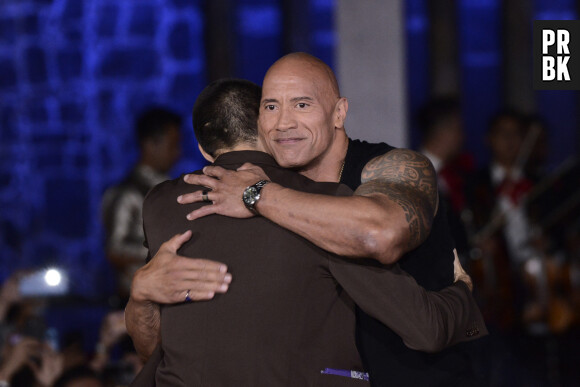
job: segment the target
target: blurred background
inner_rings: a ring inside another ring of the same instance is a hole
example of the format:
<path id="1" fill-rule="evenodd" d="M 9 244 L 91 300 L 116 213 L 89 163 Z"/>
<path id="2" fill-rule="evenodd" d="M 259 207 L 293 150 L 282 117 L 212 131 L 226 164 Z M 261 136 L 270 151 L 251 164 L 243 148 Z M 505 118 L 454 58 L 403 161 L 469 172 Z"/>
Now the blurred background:
<path id="1" fill-rule="evenodd" d="M 541 385 L 580 385 L 578 323 L 580 272 L 578 150 L 580 146 L 580 91 L 536 91 L 532 89 L 532 20 L 577 20 L 580 10 L 579 0 L 410 0 L 406 1 L 290 0 L 149 0 L 130 1 L 92 0 L 0 0 L 0 283 L 8 284 L 18 271 L 59 267 L 67 280 L 62 294 L 37 296 L 33 314 L 42 315 L 46 327 L 56 328 L 60 342 L 75 343 L 90 353 L 98 353 L 94 344 L 102 343 L 103 325 L 111 329 L 114 311 L 123 308 L 114 262 L 110 257 L 103 215 L 103 198 L 107 189 L 124 180 L 142 159 L 142 150 L 135 134 L 138 118 L 152 107 L 162 107 L 172 114 L 179 131 L 181 156 L 162 172 L 172 177 L 204 166 L 191 129 L 191 109 L 196 97 L 207 83 L 221 77 L 243 77 L 260 84 L 267 68 L 282 55 L 294 51 L 307 51 L 329 64 L 338 75 L 342 94 L 349 98 L 350 108 L 346 126 L 349 136 L 424 151 L 438 167 L 463 264 L 474 277 L 480 301 L 492 329 L 505 338 L 496 347 L 508 360 L 486 367 L 487 375 L 511 367 Z M 115 360 L 123 357 L 124 351 L 117 349 Z M 494 180 L 498 172 L 509 179 Z"/>

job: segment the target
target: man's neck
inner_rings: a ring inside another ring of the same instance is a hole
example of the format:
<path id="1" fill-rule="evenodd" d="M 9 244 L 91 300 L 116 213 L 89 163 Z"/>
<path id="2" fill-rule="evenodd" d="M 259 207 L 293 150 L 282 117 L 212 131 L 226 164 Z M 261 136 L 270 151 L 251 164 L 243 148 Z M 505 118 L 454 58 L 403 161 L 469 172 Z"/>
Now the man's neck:
<path id="1" fill-rule="evenodd" d="M 330 148 L 322 155 L 304 168 L 298 171 L 301 174 L 317 182 L 339 182 L 345 159 L 348 148 L 348 138 L 344 129 L 338 130 L 335 138 Z"/>

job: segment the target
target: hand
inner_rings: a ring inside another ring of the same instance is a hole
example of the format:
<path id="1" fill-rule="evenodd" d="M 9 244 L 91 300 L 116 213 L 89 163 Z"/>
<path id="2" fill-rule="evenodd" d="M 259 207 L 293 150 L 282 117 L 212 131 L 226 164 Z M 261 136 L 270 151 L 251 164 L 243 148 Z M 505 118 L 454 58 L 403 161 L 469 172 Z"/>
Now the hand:
<path id="1" fill-rule="evenodd" d="M 15 272 L 11 277 L 6 280 L 2 287 L 0 291 L 0 302 L 9 305 L 19 302 L 22 298 L 19 291 L 19 286 L 21 278 L 27 273 L 25 272 Z"/>
<path id="2" fill-rule="evenodd" d="M 64 366 L 64 360 L 62 354 L 55 351 L 46 344 L 42 349 L 40 365 L 33 363 L 30 364 L 31 367 L 39 384 L 47 387 L 52 386 L 55 381 L 62 373 Z"/>
<path id="3" fill-rule="evenodd" d="M 125 316 L 124 311 L 115 311 L 107 314 L 103 319 L 100 331 L 100 338 L 99 343 L 103 345 L 107 350 L 113 346 L 114 344 L 118 342 L 120 338 L 124 336 L 127 332 L 125 321 Z"/>
<path id="4" fill-rule="evenodd" d="M 131 298 L 137 302 L 152 302 L 160 304 L 168 304 L 184 302 L 188 291 L 191 300 L 208 300 L 213 298 L 216 293 L 226 293 L 233 277 L 227 272 L 227 266 L 222 263 L 204 259 L 193 259 L 177 255 L 177 251 L 191 236 L 191 231 L 189 230 L 182 234 L 178 234 L 166 242 L 162 244 L 159 250 L 149 263 L 137 270 L 134 276 L 131 288 Z"/>
<path id="5" fill-rule="evenodd" d="M 4 361 L 0 369 L 0 380 L 10 380 L 14 373 L 16 373 L 22 366 L 34 364 L 30 359 L 40 357 L 42 344 L 38 340 L 28 337 L 13 336 L 10 340 L 16 342 L 12 345 L 8 344 L 2 357 Z"/>
<path id="6" fill-rule="evenodd" d="M 471 277 L 466 273 L 461 264 L 459 260 L 459 258 L 456 249 L 454 249 L 454 257 L 455 255 L 454 264 L 454 282 L 461 281 L 465 282 L 468 287 L 472 292 L 473 290 L 473 285 Z"/>
<path id="7" fill-rule="evenodd" d="M 238 218 L 248 218 L 255 215 L 246 208 L 243 202 L 242 197 L 245 188 L 254 184 L 261 180 L 268 180 L 268 177 L 261 168 L 247 162 L 235 171 L 227 170 L 221 167 L 215 166 L 208 166 L 203 169 L 204 175 L 195 175 L 191 174 L 184 177 L 186 183 L 199 185 L 207 187 L 211 189 L 207 196 L 214 204 L 203 206 L 187 215 L 187 219 L 192 220 L 212 214 L 218 214 Z M 178 202 L 182 204 L 187 204 L 197 202 L 202 202 L 202 191 L 197 191 L 192 193 L 183 195 L 178 198 Z"/>

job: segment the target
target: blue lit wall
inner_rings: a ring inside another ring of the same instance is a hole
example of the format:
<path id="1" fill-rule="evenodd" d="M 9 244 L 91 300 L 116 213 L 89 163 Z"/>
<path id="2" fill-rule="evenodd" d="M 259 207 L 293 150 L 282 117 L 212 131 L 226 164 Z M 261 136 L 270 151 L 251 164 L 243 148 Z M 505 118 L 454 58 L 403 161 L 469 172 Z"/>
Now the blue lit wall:
<path id="1" fill-rule="evenodd" d="M 240 0 L 237 5 L 237 36 L 238 42 L 236 50 L 237 57 L 236 70 L 236 76 L 253 81 L 261 85 L 263 77 L 269 66 L 283 54 L 282 16 L 280 7 L 277 0 Z M 258 52 L 254 47 L 262 47 Z"/>
<path id="2" fill-rule="evenodd" d="M 137 150 L 133 137 L 132 122 L 137 113 L 149 104 L 164 104 L 183 114 L 186 157 L 176 170 L 193 169 L 202 163 L 195 152 L 190 127 L 189 111 L 197 94 L 204 85 L 204 60 L 202 40 L 203 19 L 198 1 L 155 1 L 57 0 L 53 1 L 3 1 L 0 13 L 0 181 L 1 273 L 2 279 L 15 268 L 53 264 L 63 265 L 72 271 L 73 287 L 76 293 L 92 295 L 111 290 L 110 270 L 103 256 L 99 208 L 102 193 L 107 186 L 119 180 L 135 162 Z"/>
<path id="3" fill-rule="evenodd" d="M 190 110 L 197 95 L 207 83 L 204 38 L 204 10 L 205 0 L 150 0 L 128 1 L 93 0 L 1 0 L 0 8 L 0 282 L 16 268 L 57 264 L 71 269 L 74 293 L 93 297 L 113 290 L 111 270 L 104 257 L 102 245 L 103 237 L 99 211 L 101 196 L 106 187 L 120 180 L 135 162 L 137 155 L 132 129 L 133 117 L 148 105 L 159 104 L 173 108 L 183 116 L 184 160 L 175 168 L 174 175 L 199 168 L 203 163 L 193 138 L 190 121 Z M 283 54 L 280 0 L 241 0 L 235 2 L 236 24 L 233 28 L 238 36 L 233 76 L 247 78 L 259 83 L 269 65 Z M 309 33 L 308 50 L 331 64 L 334 45 L 332 14 L 335 3 L 331 0 L 308 0 L 303 22 Z"/>
<path id="4" fill-rule="evenodd" d="M 334 62 L 335 36 L 333 15 L 335 6 L 335 0 L 299 0 L 305 6 L 300 13 L 300 19 L 293 22 L 300 25 L 300 35 L 292 38 L 292 47 L 284 47 L 283 14 L 281 0 L 237 0 L 236 5 L 237 23 L 235 27 L 238 44 L 236 48 L 236 71 L 235 76 L 247 79 L 260 84 L 266 71 L 272 63 L 289 51 L 303 51 L 311 53 L 333 67 Z"/>

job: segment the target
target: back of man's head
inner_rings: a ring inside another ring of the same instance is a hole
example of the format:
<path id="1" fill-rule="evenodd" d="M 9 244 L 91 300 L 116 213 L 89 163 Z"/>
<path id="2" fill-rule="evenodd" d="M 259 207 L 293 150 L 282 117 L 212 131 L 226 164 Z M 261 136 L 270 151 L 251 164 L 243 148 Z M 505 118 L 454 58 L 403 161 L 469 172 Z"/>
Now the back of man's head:
<path id="1" fill-rule="evenodd" d="M 193 127 L 198 142 L 205 152 L 214 158 L 224 151 L 229 150 L 242 143 L 255 145 L 257 141 L 257 125 L 261 92 L 261 87 L 249 81 L 240 79 L 220 79 L 211 83 L 199 94 L 193 109 Z"/>

